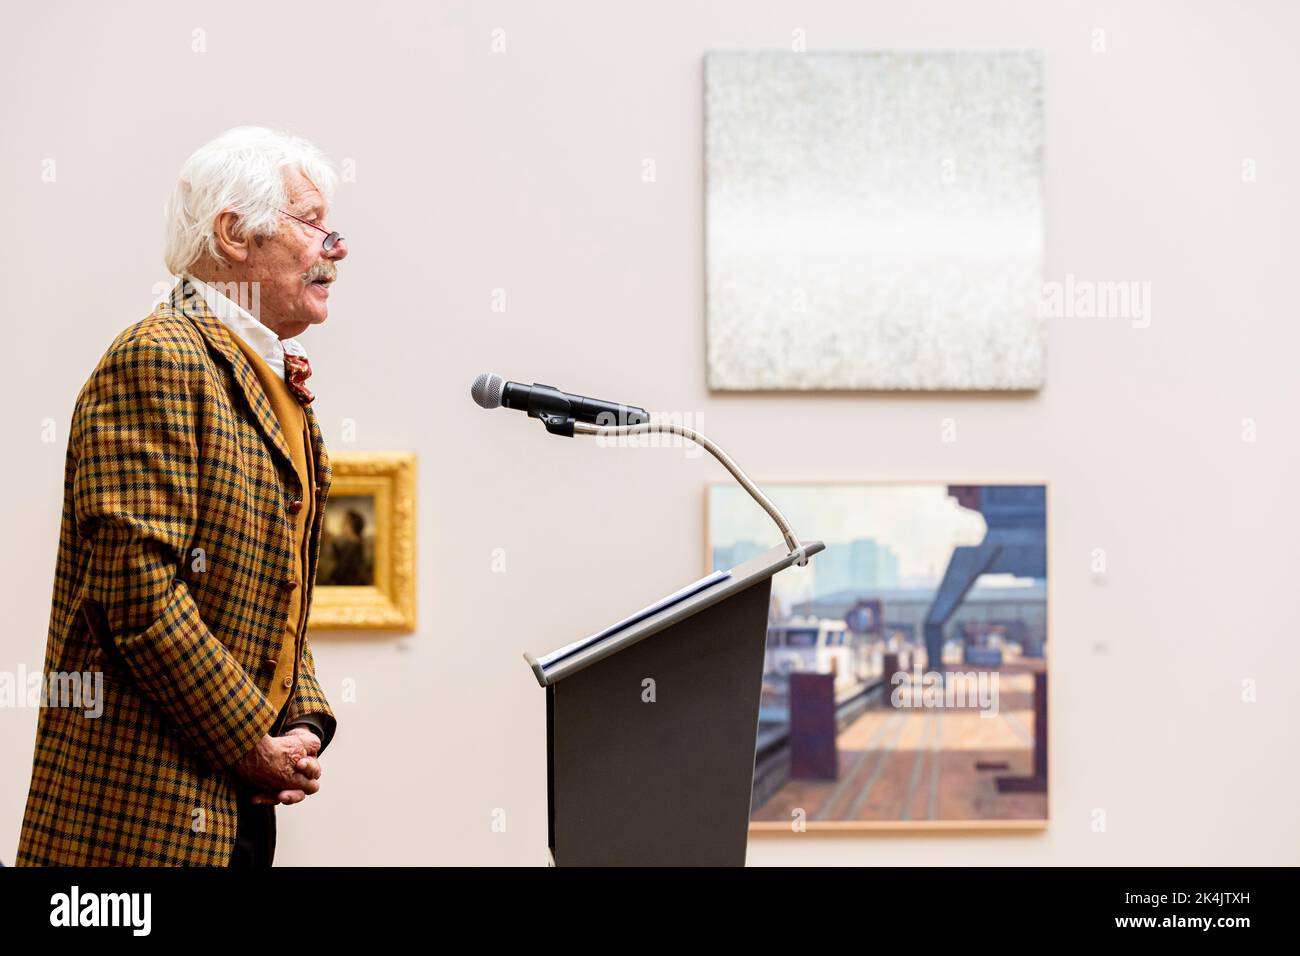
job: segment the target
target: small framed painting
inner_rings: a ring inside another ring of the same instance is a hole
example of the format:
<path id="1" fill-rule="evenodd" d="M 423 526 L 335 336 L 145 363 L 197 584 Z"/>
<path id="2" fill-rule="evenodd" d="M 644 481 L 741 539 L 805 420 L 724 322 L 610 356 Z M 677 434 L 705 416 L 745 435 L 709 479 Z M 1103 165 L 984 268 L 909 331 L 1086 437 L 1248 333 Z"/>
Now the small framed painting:
<path id="1" fill-rule="evenodd" d="M 313 630 L 415 630 L 415 454 L 407 452 L 338 452 L 330 455 L 333 475 L 324 515 L 310 623 Z"/>

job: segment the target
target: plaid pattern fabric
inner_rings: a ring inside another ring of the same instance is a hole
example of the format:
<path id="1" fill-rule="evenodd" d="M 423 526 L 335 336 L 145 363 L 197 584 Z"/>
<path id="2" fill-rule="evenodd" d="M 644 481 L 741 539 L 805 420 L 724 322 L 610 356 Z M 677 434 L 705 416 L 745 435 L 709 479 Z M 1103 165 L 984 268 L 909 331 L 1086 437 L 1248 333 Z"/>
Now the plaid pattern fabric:
<path id="1" fill-rule="evenodd" d="M 227 865 L 236 834 L 235 778 L 230 766 L 273 728 L 277 715 L 266 695 L 273 671 L 265 665 L 281 650 L 291 595 L 286 585 L 294 566 L 290 503 L 303 496 L 287 444 L 255 372 L 192 286 L 182 280 L 151 315 L 118 335 L 82 389 L 73 414 L 65 468 L 65 493 L 44 671 L 104 672 L 102 717 L 85 717 L 83 707 L 41 707 L 35 754 L 17 861 L 29 865 Z M 336 725 L 304 640 L 285 723 L 311 712 L 325 725 L 327 745 Z M 306 589 L 309 609 L 331 470 L 315 413 L 306 407 L 317 468 L 318 507 L 310 533 Z"/>

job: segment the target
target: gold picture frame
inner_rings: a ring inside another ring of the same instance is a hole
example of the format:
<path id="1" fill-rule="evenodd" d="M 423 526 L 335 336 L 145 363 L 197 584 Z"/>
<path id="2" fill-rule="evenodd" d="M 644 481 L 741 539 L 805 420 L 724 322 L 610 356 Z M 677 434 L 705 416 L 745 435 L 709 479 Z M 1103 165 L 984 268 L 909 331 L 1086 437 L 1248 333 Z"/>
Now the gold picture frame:
<path id="1" fill-rule="evenodd" d="M 328 498 L 310 620 L 312 630 L 384 630 L 413 631 L 416 625 L 415 539 L 416 535 L 416 455 L 411 452 L 337 452 L 330 455 L 333 474 Z M 349 583 L 325 583 L 333 577 Z"/>

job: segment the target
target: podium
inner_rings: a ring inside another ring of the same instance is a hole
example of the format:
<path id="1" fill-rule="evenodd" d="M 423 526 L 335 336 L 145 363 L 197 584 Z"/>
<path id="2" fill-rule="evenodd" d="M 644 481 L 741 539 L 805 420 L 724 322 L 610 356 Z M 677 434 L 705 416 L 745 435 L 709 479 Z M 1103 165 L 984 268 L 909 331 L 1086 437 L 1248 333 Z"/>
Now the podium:
<path id="1" fill-rule="evenodd" d="M 620 438 L 649 433 L 675 434 L 696 443 L 723 465 L 779 528 L 785 544 L 699 581 L 596 634 L 539 658 L 524 654 L 546 694 L 548 816 L 548 841 L 553 865 L 744 865 L 745 858 L 772 575 L 825 549 L 822 542 L 801 542 L 781 512 L 717 443 L 684 424 L 654 419 L 645 409 L 571 394 L 537 382 L 529 387 L 486 372 L 472 382 L 471 397 L 480 407 L 522 410 L 558 437 Z"/>
<path id="2" fill-rule="evenodd" d="M 717 572 L 597 634 L 542 657 L 525 656 L 546 696 L 548 833 L 551 861 L 558 866 L 645 865 L 743 866 L 745 859 L 772 576 L 801 558 L 780 545 L 725 572 Z M 820 541 L 800 543 L 803 558 L 825 550 Z"/>

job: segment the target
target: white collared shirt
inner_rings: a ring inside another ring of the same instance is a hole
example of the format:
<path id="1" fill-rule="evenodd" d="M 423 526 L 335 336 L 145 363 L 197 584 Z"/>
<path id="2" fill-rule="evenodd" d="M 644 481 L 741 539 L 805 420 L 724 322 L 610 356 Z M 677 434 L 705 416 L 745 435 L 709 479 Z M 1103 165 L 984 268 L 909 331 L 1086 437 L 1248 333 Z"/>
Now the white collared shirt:
<path id="1" fill-rule="evenodd" d="M 269 328 L 236 302 L 219 291 L 190 274 L 186 273 L 184 278 L 188 280 L 205 300 L 210 310 L 219 321 L 249 344 L 252 348 L 279 377 L 285 378 L 285 352 L 306 357 L 305 349 L 296 338 L 281 339 Z"/>

